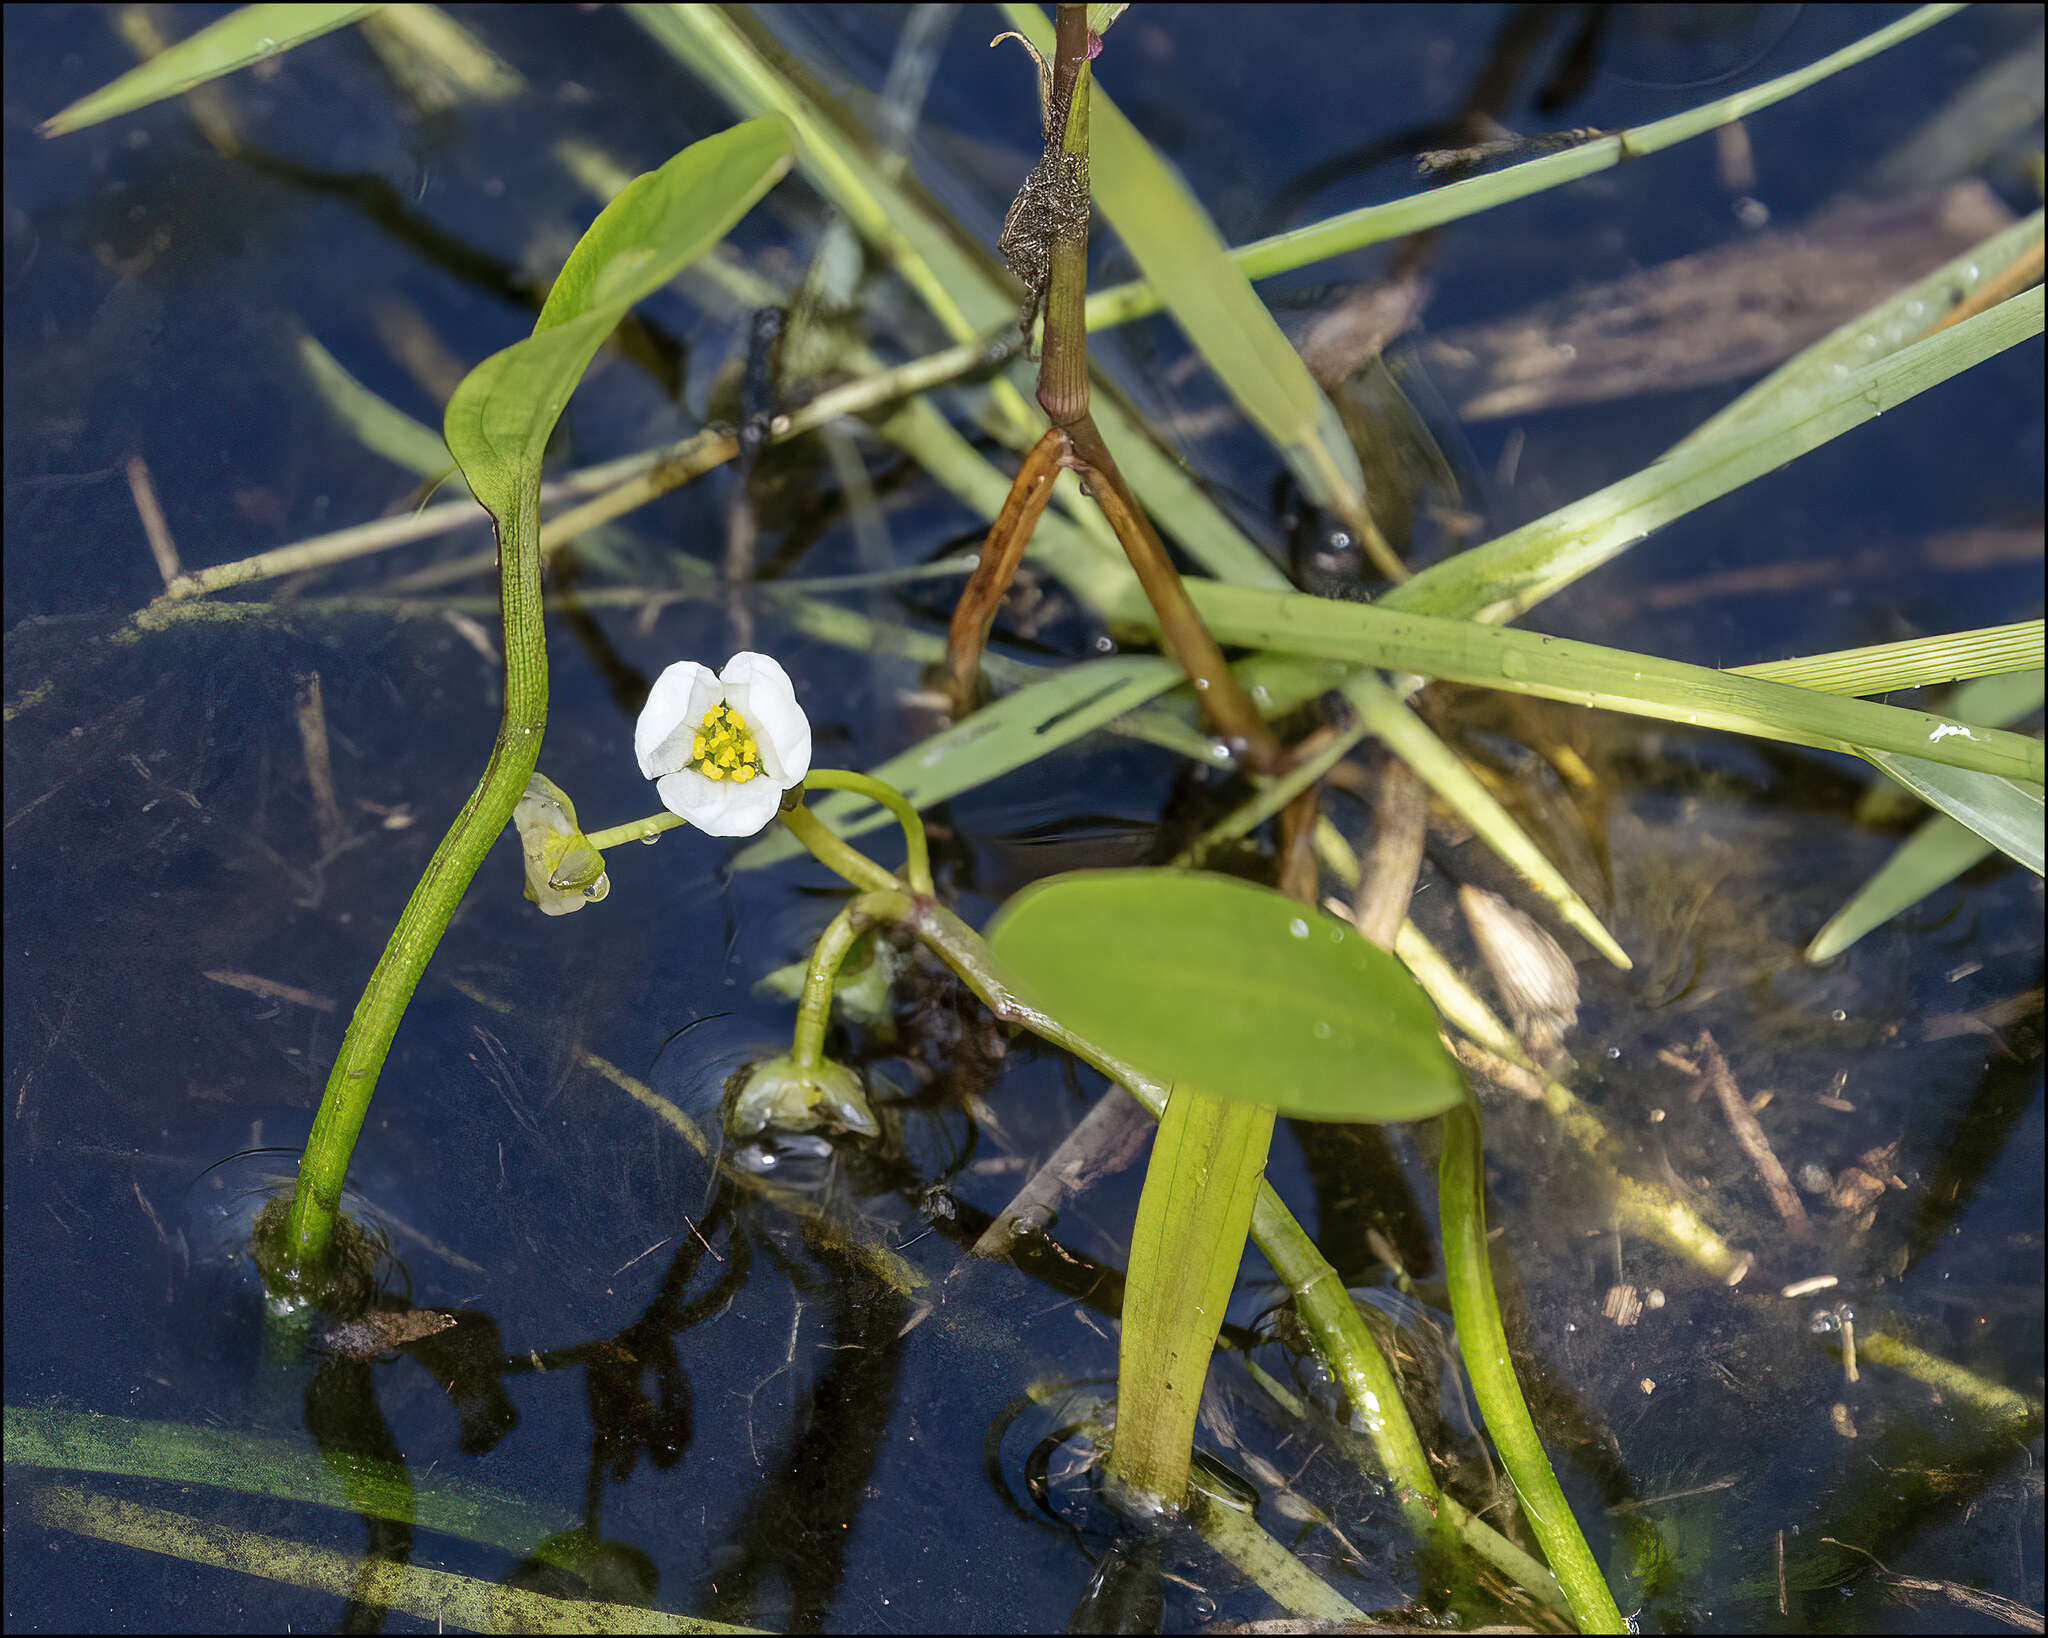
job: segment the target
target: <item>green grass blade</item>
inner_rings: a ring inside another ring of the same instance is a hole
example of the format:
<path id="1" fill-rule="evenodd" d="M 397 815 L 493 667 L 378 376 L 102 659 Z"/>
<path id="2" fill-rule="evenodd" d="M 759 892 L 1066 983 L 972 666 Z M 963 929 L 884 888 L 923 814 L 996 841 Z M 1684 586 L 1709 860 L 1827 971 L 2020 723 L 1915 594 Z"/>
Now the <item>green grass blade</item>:
<path id="1" fill-rule="evenodd" d="M 27 1497 L 33 1519 L 44 1529 L 68 1532 L 115 1547 L 165 1556 L 193 1565 L 254 1575 L 344 1601 L 369 1600 L 436 1628 L 490 1632 L 619 1631 L 699 1634 L 754 1631 L 633 1606 L 562 1598 L 447 1571 L 383 1559 L 366 1563 L 360 1550 L 348 1552 L 68 1486 L 40 1486 Z"/>
<path id="2" fill-rule="evenodd" d="M 906 189 L 889 178 L 878 147 L 845 127 L 795 75 L 788 58 L 770 58 L 722 8 L 706 5 L 632 5 L 627 14 L 732 105 L 745 112 L 782 114 L 796 131 L 798 169 L 838 207 L 867 242 L 879 248 L 956 342 L 973 338 L 1015 319 L 1015 302 L 997 282 L 990 269 L 940 226 Z"/>
<path id="3" fill-rule="evenodd" d="M 1273 1109 L 1214 1098 L 1184 1084 L 1175 1086 L 1159 1124 L 1133 1231 L 1120 1325 L 1117 1420 L 1109 1464 L 1111 1473 L 1136 1495 L 1179 1506 L 1186 1495 L 1194 1427 L 1211 1355 L 1240 1265 L 1275 1120 Z"/>
<path id="4" fill-rule="evenodd" d="M 357 381 L 322 344 L 310 335 L 300 336 L 297 352 L 314 390 L 337 420 L 365 449 L 423 478 L 438 478 L 450 473 L 449 453 L 441 434 L 411 417 Z"/>
<path id="5" fill-rule="evenodd" d="M 1467 621 L 1394 612 L 1385 603 L 1360 604 L 1193 581 L 1189 593 L 1218 640 L 1275 651 L 1338 660 L 1856 754 L 1873 748 L 2040 784 L 2044 772 L 2040 742 L 1999 730 L 1968 727 L 1944 717 L 1764 681 L 1601 646 Z M 1122 602 L 1112 617 L 1141 624 L 1148 613 L 1141 595 Z"/>
<path id="6" fill-rule="evenodd" d="M 1844 371 L 1857 371 L 1925 336 L 1932 321 L 1975 293 L 1979 287 L 2040 246 L 2045 214 L 2038 210 L 1973 247 L 1797 353 L 1689 434 L 1672 453 L 1694 444 L 1713 441 L 1757 415 L 1778 412 L 1803 400 L 1822 398 L 1835 389 Z"/>
<path id="7" fill-rule="evenodd" d="M 1581 1633 L 1622 1633 L 1633 1630 L 1624 1623 L 1552 1469 L 1516 1378 L 1492 1277 L 1483 1198 L 1484 1165 L 1478 1105 L 1469 1096 L 1444 1116 L 1439 1171 L 1439 1208 L 1445 1272 L 1459 1345 L 1486 1428 L 1510 1475 L 1523 1510 L 1567 1598 Z"/>
<path id="8" fill-rule="evenodd" d="M 1820 930 L 1804 953 L 1807 961 L 1820 962 L 1839 954 L 1868 933 L 1981 861 L 1993 851 L 1992 844 L 1974 831 L 1942 814 L 1927 820 Z M 2036 826 L 2040 819 L 2040 803 L 2034 803 Z"/>
<path id="9" fill-rule="evenodd" d="M 1831 382 L 1825 391 L 1739 422 L 1708 442 L 1685 444 L 1638 473 L 1479 547 L 1434 566 L 1383 595 L 1379 607 L 1492 619 L 1510 619 L 1673 520 L 1776 469 L 1922 392 L 2042 332 L 2044 295 L 2038 286 L 1989 310 Z"/>
<path id="10" fill-rule="evenodd" d="M 415 1485 L 400 1467 L 366 1458 L 355 1458 L 363 1482 L 345 1496 L 330 1468 L 301 1444 L 232 1430 L 11 1405 L 5 1411 L 6 1462 L 11 1471 L 38 1468 L 214 1487 L 245 1495 L 338 1508 L 363 1508 L 379 1517 L 415 1523 L 421 1528 L 523 1555 L 536 1540 L 566 1528 L 573 1520 L 454 1476 L 436 1475 Z"/>
<path id="11" fill-rule="evenodd" d="M 1257 280 L 1465 218 L 1593 174 L 1749 116 L 1909 38 L 1961 9 L 1957 5 L 1925 6 L 1805 68 L 1694 109 L 1575 148 L 1394 201 L 1363 208 L 1237 248 L 1228 253 L 1248 279 Z M 1129 321 L 1158 311 L 1164 299 L 1149 283 L 1138 281 L 1096 292 L 1089 299 L 1086 319 L 1091 330 Z"/>
<path id="12" fill-rule="evenodd" d="M 1871 753 L 1869 759 L 1890 777 L 2039 876 L 2043 873 L 2043 806 L 2041 790 L 2008 780 L 1936 764 L 1919 757 Z M 1957 692 L 1950 706 L 1960 722 L 1995 728 L 2038 712 L 2044 698 L 2044 671 L 2039 668 L 1978 678 Z"/>
<path id="13" fill-rule="evenodd" d="M 1929 803 L 2038 875 L 2043 873 L 2043 796 L 2041 787 L 1944 766 L 1920 758 L 1875 751 L 1867 754 L 1874 764 Z"/>
<path id="14" fill-rule="evenodd" d="M 1729 673 L 1840 694 L 1863 696 L 2039 668 L 2044 664 L 2044 622 L 2039 618 L 2001 626 L 1730 668 Z M 1972 722 L 1987 720 L 1957 704 L 1957 714 Z"/>
<path id="15" fill-rule="evenodd" d="M 242 6 L 45 120 L 38 130 L 46 138 L 71 133 L 182 93 L 349 24 L 376 7 L 362 4 L 264 4 Z"/>

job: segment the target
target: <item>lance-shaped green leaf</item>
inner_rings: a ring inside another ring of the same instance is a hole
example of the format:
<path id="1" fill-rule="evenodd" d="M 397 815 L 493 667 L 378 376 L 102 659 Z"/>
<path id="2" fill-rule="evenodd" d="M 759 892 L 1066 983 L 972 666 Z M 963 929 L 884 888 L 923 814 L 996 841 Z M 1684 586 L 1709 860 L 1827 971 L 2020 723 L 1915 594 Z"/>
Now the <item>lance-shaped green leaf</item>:
<path id="1" fill-rule="evenodd" d="M 988 941 L 1007 975 L 1032 1004 L 1158 1080 L 1195 1084 L 1214 1097 L 1274 1106 L 1286 1114 L 1321 1120 L 1380 1121 L 1419 1119 L 1449 1109 L 1463 1094 L 1461 1074 L 1441 1045 L 1434 1007 L 1398 962 L 1351 928 L 1269 889 L 1213 873 L 1144 870 L 1075 872 L 1035 884 L 1010 900 L 988 929 Z"/>
<path id="2" fill-rule="evenodd" d="M 1939 813 L 1927 820 L 1820 930 L 1804 953 L 1808 960 L 1817 962 L 1831 959 L 1870 932 L 1990 855 L 1995 850 L 1981 835 Z M 2036 826 L 2040 821 L 2041 805 L 2037 798 L 2033 805 Z"/>
<path id="3" fill-rule="evenodd" d="M 480 863 L 512 815 L 537 762 L 546 722 L 548 689 L 539 564 L 539 472 L 548 437 L 590 358 L 631 304 L 654 290 L 718 240 L 788 167 L 790 137 L 784 122 L 767 118 L 708 137 L 626 187 L 579 241 L 551 292 L 532 336 L 477 365 L 451 396 L 443 427 L 451 451 L 498 528 L 504 667 L 502 717 L 488 764 L 406 904 L 351 1020 L 327 1083 L 275 1260 L 279 1277 L 306 1284 L 317 1279 L 328 1255 L 343 1176 L 393 1036 L 428 961 Z"/>
<path id="4" fill-rule="evenodd" d="M 565 404 L 598 347 L 631 306 L 666 283 L 718 241 L 790 167 L 791 137 L 787 122 L 773 116 L 744 123 L 693 144 L 656 170 L 635 178 L 592 223 L 558 276 L 530 337 L 482 362 L 458 387 L 446 410 L 447 440 L 479 500 L 503 523 L 523 475 L 537 479 L 540 457 Z"/>

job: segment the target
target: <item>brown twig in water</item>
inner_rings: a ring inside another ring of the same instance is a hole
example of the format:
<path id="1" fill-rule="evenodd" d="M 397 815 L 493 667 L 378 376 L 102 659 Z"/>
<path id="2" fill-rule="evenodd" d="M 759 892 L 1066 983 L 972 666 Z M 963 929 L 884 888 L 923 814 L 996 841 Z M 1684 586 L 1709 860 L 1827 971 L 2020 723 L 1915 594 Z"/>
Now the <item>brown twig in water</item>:
<path id="1" fill-rule="evenodd" d="M 1792 1230 L 1804 1232 L 1809 1222 L 1802 1202 L 1740 1091 L 1711 1032 L 1702 1030 L 1692 1049 L 1695 1059 L 1671 1047 L 1658 1052 L 1660 1060 L 1704 1081 L 1706 1087 L 1714 1092 L 1739 1144 L 1754 1163 L 1777 1212 Z"/>
<path id="2" fill-rule="evenodd" d="M 971 1249 L 974 1256 L 1002 1257 L 1022 1234 L 1048 1227 L 1064 1199 L 1079 1192 L 1095 1179 L 1118 1172 L 1137 1157 L 1152 1129 L 1152 1117 L 1122 1086 L 1112 1083 L 1085 1117 L 1007 1203 Z"/>

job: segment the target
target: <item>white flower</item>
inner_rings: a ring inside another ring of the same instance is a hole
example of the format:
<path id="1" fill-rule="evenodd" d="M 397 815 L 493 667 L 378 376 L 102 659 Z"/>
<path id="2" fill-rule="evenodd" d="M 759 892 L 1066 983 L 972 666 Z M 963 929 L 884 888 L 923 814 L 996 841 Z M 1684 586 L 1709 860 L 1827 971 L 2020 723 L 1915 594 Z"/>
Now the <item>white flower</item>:
<path id="1" fill-rule="evenodd" d="M 750 836 L 761 830 L 777 813 L 784 793 L 802 782 L 811 762 L 811 731 L 786 672 L 775 660 L 756 652 L 736 654 L 719 675 L 690 660 L 669 665 L 656 681 L 635 727 L 635 752 L 643 775 L 655 780 L 662 805 L 709 835 Z"/>

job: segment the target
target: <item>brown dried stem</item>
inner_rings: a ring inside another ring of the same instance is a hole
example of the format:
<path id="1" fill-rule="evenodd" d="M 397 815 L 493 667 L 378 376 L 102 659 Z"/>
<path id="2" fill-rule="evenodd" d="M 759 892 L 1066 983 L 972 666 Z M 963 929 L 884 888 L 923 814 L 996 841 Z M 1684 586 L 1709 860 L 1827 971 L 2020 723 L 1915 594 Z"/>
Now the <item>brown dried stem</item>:
<path id="1" fill-rule="evenodd" d="M 1158 620 L 1167 647 L 1193 680 L 1211 725 L 1244 756 L 1254 772 L 1276 772 L 1283 760 L 1282 748 L 1234 677 L 1192 603 L 1163 545 L 1136 505 L 1090 416 L 1085 313 L 1087 224 L 1088 36 L 1085 5 L 1063 3 L 1058 7 L 1055 56 L 1045 110 L 1044 151 L 1006 221 L 1002 247 L 1029 286 L 1043 273 L 1045 332 L 1037 397 L 1056 431 L 1072 440 L 1072 458 L 1124 547 Z M 948 670 L 956 711 L 969 700 L 988 621 L 1013 572 L 1049 487 L 1042 476 L 1043 439 L 1027 459 L 983 549 L 982 563 L 948 631 Z M 1027 289 L 1026 323 L 1041 292 Z"/>
<path id="2" fill-rule="evenodd" d="M 980 657 L 998 604 L 1013 578 L 1035 526 L 1051 494 L 1053 483 L 1072 451 L 1068 436 L 1059 426 L 1050 427 L 1024 458 L 1007 498 L 984 543 L 976 569 L 963 590 L 950 621 L 947 640 L 948 682 L 954 713 L 962 715 L 972 709 Z"/>

